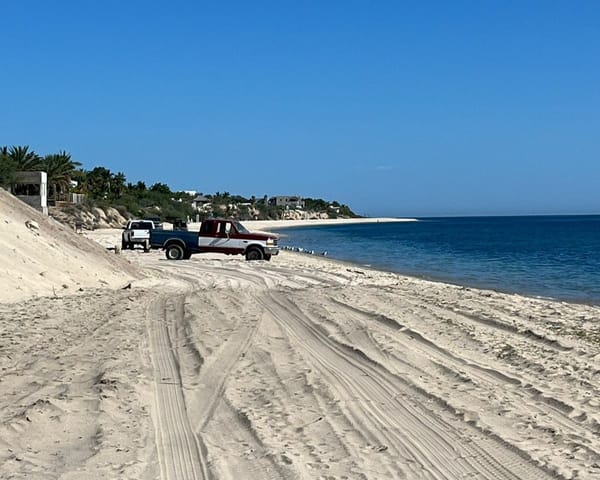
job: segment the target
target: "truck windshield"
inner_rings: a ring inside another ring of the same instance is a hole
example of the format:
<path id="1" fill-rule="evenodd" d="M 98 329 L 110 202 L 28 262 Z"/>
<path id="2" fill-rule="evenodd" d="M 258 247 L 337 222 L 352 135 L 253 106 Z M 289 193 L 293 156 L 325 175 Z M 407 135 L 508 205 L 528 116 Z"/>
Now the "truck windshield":
<path id="1" fill-rule="evenodd" d="M 233 222 L 234 225 L 238 233 L 246 234 L 250 233 L 241 223 L 237 222 Z"/>

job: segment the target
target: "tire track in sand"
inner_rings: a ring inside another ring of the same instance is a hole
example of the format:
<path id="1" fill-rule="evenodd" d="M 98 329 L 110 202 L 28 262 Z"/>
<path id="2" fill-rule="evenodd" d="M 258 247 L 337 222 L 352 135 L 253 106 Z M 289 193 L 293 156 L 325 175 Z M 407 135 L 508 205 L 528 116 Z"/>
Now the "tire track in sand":
<path id="1" fill-rule="evenodd" d="M 349 348 L 339 344 L 325 334 L 289 300 L 283 295 L 273 292 L 268 294 L 262 303 L 287 333 L 295 348 L 305 352 L 340 399 L 352 399 L 347 402 L 342 402 L 345 412 L 355 425 L 388 449 L 390 466 L 399 474 L 412 478 L 452 479 L 474 477 L 492 480 L 526 479 L 531 480 L 552 478 L 552 476 L 537 466 L 521 452 L 515 451 L 491 435 L 486 436 L 475 430 L 466 434 L 461 430 L 468 429 L 468 424 L 456 429 L 457 419 L 443 411 L 434 411 L 424 406 L 410 389 L 386 370 Z"/>
<path id="2" fill-rule="evenodd" d="M 204 359 L 204 363 L 197 376 L 194 380 L 196 387 L 186 386 L 191 393 L 189 402 L 191 411 L 195 412 L 193 420 L 195 430 L 200 433 L 211 419 L 219 401 L 221 401 L 229 375 L 240 358 L 244 356 L 252 342 L 261 321 L 262 311 L 250 313 L 251 307 L 249 299 L 245 308 L 247 317 L 255 317 L 250 320 L 238 320 L 232 327 L 232 331 L 216 350 L 212 352 L 210 356 Z M 233 305 L 233 312 L 241 311 L 241 306 L 236 306 L 234 302 L 239 298 L 239 294 L 222 291 L 219 294 L 224 304 Z M 195 321 L 203 321 L 194 312 L 194 308 L 190 308 L 189 313 Z M 185 338 L 185 343 L 193 343 L 193 338 Z M 212 320 L 204 320 L 206 324 Z"/>
<path id="3" fill-rule="evenodd" d="M 149 306 L 147 317 L 149 343 L 154 370 L 155 382 L 155 411 L 153 415 L 156 431 L 156 442 L 161 472 L 161 480 L 206 480 L 210 478 L 205 458 L 204 448 L 194 434 L 188 415 L 182 389 L 181 376 L 168 329 L 183 313 L 183 296 L 173 296 L 169 298 L 160 294 Z"/>

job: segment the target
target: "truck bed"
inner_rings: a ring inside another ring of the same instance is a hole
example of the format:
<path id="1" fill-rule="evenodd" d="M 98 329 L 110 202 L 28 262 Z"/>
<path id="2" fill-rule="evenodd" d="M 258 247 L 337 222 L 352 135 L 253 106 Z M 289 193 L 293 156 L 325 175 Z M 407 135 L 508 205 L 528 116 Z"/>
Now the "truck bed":
<path id="1" fill-rule="evenodd" d="M 153 230 L 150 235 L 151 247 L 152 248 L 156 249 L 164 247 L 167 241 L 174 239 L 182 241 L 185 243 L 186 248 L 195 249 L 198 247 L 198 232 L 194 231 L 185 231 L 179 230 L 175 231 L 169 230 Z"/>

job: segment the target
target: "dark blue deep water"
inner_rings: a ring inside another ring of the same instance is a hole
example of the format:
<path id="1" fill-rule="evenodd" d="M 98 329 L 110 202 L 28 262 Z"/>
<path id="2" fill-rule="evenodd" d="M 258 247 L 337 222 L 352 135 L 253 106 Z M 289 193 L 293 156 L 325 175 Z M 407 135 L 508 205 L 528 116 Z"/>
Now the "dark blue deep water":
<path id="1" fill-rule="evenodd" d="M 600 304 L 600 215 L 588 216 L 471 217 L 461 218 L 426 218 L 416 222 L 367 224 L 290 228 L 282 229 L 281 245 L 299 247 L 317 252 L 327 251 L 328 256 L 391 271 L 468 286 L 493 289 L 504 292 L 546 297 L 570 301 Z"/>

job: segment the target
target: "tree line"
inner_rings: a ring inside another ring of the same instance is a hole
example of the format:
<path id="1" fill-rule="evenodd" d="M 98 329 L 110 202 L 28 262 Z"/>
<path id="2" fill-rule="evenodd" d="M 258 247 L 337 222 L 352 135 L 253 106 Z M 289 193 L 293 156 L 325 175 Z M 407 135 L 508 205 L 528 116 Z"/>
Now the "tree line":
<path id="1" fill-rule="evenodd" d="M 39 155 L 27 146 L 0 147 L 0 186 L 6 188 L 15 183 L 19 171 L 43 171 L 47 172 L 48 197 L 51 202 L 55 201 L 68 200 L 69 192 L 85 194 L 85 207 L 114 207 L 125 217 L 157 217 L 163 220 L 192 217 L 199 213 L 192 209 L 190 194 L 172 191 L 168 185 L 159 182 L 149 186 L 142 181 L 128 182 L 124 173 L 111 171 L 104 167 L 96 167 L 90 170 L 84 170 L 81 163 L 74 160 L 68 152 L 64 151 L 43 156 Z M 257 212 L 260 219 L 278 219 L 283 208 L 269 205 L 268 196 L 247 198 L 227 192 L 204 195 L 212 204 L 213 210 L 200 215 L 229 215 L 247 219 L 254 218 Z M 348 207 L 335 202 L 329 203 L 323 199 L 305 199 L 307 210 L 327 212 L 331 215 L 356 216 Z M 241 204 L 251 204 L 242 208 L 232 207 Z M 338 207 L 336 213 L 331 211 L 330 206 Z"/>
<path id="2" fill-rule="evenodd" d="M 69 192 L 85 194 L 85 206 L 72 208 L 99 207 L 114 207 L 125 216 L 156 216 L 162 218 L 185 218 L 193 213 L 189 200 L 189 195 L 182 192 L 172 192 L 168 185 L 161 183 L 156 183 L 148 187 L 141 181 L 133 183 L 127 181 L 125 174 L 121 172 L 115 173 L 104 167 L 96 167 L 90 170 L 81 169 L 81 163 L 74 160 L 68 152 L 64 151 L 43 156 L 39 155 L 27 146 L 2 146 L 0 150 L 0 186 L 7 188 L 18 182 L 17 172 L 34 171 L 43 171 L 47 172 L 48 196 L 50 202 L 68 200 Z"/>

